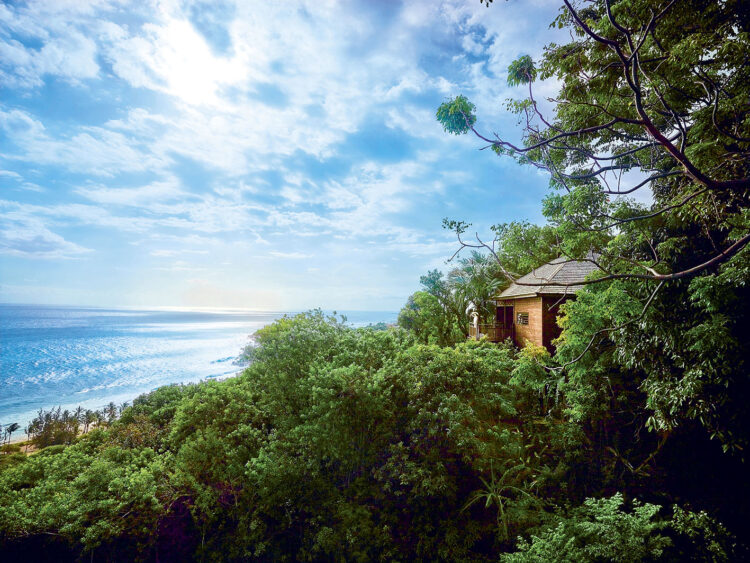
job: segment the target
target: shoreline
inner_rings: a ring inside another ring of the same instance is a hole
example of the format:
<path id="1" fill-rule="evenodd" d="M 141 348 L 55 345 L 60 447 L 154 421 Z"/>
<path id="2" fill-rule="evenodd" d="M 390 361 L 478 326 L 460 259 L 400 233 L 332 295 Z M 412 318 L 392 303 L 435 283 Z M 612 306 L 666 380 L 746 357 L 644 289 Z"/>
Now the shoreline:
<path id="1" fill-rule="evenodd" d="M 9 441 L 5 441 L 4 440 L 3 445 L 8 444 L 15 444 L 21 442 L 21 443 L 29 441 L 29 437 L 25 434 L 23 434 L 20 436 L 16 437 L 14 433 Z"/>
<path id="2" fill-rule="evenodd" d="M 18 309 L 12 314 L 4 315 L 0 322 L 8 338 L 9 346 L 0 359 L 0 388 L 3 396 L 0 402 L 0 424 L 18 423 L 23 429 L 36 417 L 40 407 L 46 411 L 59 407 L 73 411 L 80 405 L 85 409 L 98 410 L 112 401 L 119 405 L 165 385 L 194 383 L 236 377 L 246 366 L 236 363 L 256 332 L 286 315 L 295 315 L 294 311 L 163 310 L 122 307 L 95 307 L 2 303 L 0 307 Z M 355 328 L 381 322 L 391 322 L 398 316 L 396 311 L 352 311 L 340 312 L 347 317 L 347 324 Z M 40 342 L 44 342 L 44 351 L 37 350 Z M 134 314 L 146 311 L 148 315 Z"/>
<path id="3" fill-rule="evenodd" d="M 29 425 L 38 414 L 40 410 L 46 412 L 59 408 L 63 411 L 67 410 L 72 413 L 79 407 L 84 407 L 84 410 L 88 410 L 97 411 L 106 408 L 110 402 L 114 402 L 118 407 L 125 401 L 130 407 L 134 400 L 140 396 L 149 394 L 161 388 L 176 385 L 195 385 L 212 381 L 221 381 L 239 376 L 244 370 L 246 366 L 239 368 L 236 372 L 227 372 L 214 376 L 204 377 L 198 380 L 168 383 L 163 384 L 143 392 L 136 393 L 135 395 L 127 394 L 120 396 L 116 396 L 110 400 L 99 403 L 97 399 L 97 406 L 85 407 L 87 401 L 61 404 L 59 403 L 49 407 L 39 407 L 33 411 L 33 416 L 22 423 L 21 418 L 2 423 L 3 428 L 6 424 L 16 422 L 21 424 L 21 428 L 11 436 L 10 443 L 16 443 L 27 439 L 22 437 L 27 435 L 22 432 L 22 429 Z M 0 431 L 0 439 L 3 436 L 2 431 Z M 15 437 L 20 433 L 21 437 Z"/>

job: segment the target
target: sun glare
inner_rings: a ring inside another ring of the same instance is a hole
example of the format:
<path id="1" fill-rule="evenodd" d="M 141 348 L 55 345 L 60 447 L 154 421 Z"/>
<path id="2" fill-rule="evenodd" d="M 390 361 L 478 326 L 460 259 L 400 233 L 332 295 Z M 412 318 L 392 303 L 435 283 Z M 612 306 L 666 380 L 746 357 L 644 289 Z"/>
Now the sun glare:
<path id="1" fill-rule="evenodd" d="M 218 102 L 217 93 L 222 86 L 242 80 L 242 66 L 238 60 L 215 56 L 204 38 L 186 21 L 175 20 L 160 30 L 156 51 L 152 60 L 153 69 L 164 81 L 167 92 L 190 104 L 196 105 L 205 104 L 214 104 Z"/>

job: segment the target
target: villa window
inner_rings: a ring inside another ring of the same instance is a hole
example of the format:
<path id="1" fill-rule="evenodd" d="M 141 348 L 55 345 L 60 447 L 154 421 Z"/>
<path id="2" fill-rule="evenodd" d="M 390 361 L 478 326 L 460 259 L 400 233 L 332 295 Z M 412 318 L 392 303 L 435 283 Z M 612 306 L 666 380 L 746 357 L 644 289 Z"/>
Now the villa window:
<path id="1" fill-rule="evenodd" d="M 517 314 L 517 324 L 520 325 L 528 325 L 529 321 L 529 313 L 527 312 L 522 312 Z"/>

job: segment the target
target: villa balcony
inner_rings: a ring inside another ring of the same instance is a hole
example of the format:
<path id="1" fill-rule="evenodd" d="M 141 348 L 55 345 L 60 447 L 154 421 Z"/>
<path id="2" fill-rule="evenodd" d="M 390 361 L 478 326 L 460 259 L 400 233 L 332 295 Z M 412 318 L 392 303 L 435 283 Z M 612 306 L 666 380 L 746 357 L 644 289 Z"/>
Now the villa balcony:
<path id="1" fill-rule="evenodd" d="M 479 328 L 480 337 L 485 337 L 492 342 L 501 342 L 509 338 L 513 339 L 514 333 L 512 326 L 508 327 L 497 324 L 480 324 L 478 328 Z M 476 328 L 472 325 L 470 327 L 470 339 L 476 339 Z"/>

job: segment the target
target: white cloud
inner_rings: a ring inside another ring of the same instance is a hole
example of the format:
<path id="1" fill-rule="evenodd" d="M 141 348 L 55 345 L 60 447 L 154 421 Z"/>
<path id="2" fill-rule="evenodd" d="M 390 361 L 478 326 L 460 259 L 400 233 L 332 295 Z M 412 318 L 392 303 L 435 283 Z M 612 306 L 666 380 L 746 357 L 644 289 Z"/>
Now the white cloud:
<path id="1" fill-rule="evenodd" d="M 438 141 L 445 138 L 445 133 L 440 125 L 436 120 L 434 114 L 434 110 L 424 108 L 410 104 L 392 108 L 387 111 L 386 125 L 393 129 L 398 129 L 413 137 L 417 137 L 421 139 L 430 139 L 434 141 Z"/>
<path id="2" fill-rule="evenodd" d="M 167 160 L 155 156 L 136 141 L 118 132 L 98 127 L 80 127 L 78 133 L 62 138 L 55 138 L 48 134 L 43 124 L 27 112 L 16 109 L 4 110 L 0 106 L 0 128 L 20 150 L 14 153 L 8 151 L 4 153 L 5 158 L 25 161 L 45 165 L 61 165 L 71 170 L 88 173 L 99 176 L 111 176 L 117 172 L 130 171 L 157 170 L 164 168 Z"/>
<path id="3" fill-rule="evenodd" d="M 48 259 L 73 258 L 92 251 L 66 239 L 50 230 L 39 219 L 12 212 L 2 214 L 0 221 L 0 254 L 30 258 Z"/>
<path id="4" fill-rule="evenodd" d="M 321 284 L 329 284 L 331 272 L 376 295 L 375 283 L 396 284 L 408 272 L 384 273 L 390 259 L 403 259 L 421 270 L 452 251 L 454 244 L 434 234 L 440 223 L 425 228 L 425 215 L 454 202 L 443 195 L 448 186 L 471 185 L 477 176 L 455 157 L 460 151 L 476 149 L 476 139 L 447 137 L 435 120 L 433 103 L 464 92 L 478 105 L 482 126 L 494 126 L 493 119 L 503 117 L 502 98 L 515 93 L 504 85 L 506 64 L 530 44 L 528 21 L 512 3 L 485 9 L 459 2 L 406 2 L 403 6 L 311 0 L 300 2 L 235 2 L 229 20 L 214 21 L 226 32 L 228 48 L 218 49 L 191 22 L 190 0 L 118 1 L 34 0 L 17 6 L 0 5 L 0 80 L 18 95 L 0 105 L 0 163 L 7 162 L 33 180 L 11 191 L 18 201 L 1 203 L 2 209 L 15 214 L 15 248 L 35 248 L 38 256 L 83 256 L 86 249 L 58 235 L 104 229 L 146 264 L 177 273 L 194 268 L 238 268 L 251 256 L 264 255 L 276 270 L 256 280 L 261 285 L 297 267 L 303 274 L 309 258 L 349 265 L 350 271 L 327 264 L 320 269 Z M 202 280 L 186 291 L 186 301 L 238 302 L 254 295 Z M 54 102 L 40 85 L 62 79 L 71 110 L 65 117 L 37 106 Z M 403 138 L 403 155 L 377 144 L 377 128 L 385 124 L 384 138 Z M 383 269 L 383 279 L 367 277 L 366 269 Z M 245 273 L 261 268 L 254 263 Z M 44 196 L 29 191 L 45 189 Z"/>
<path id="5" fill-rule="evenodd" d="M 177 256 L 183 254 L 202 254 L 204 255 L 210 252 L 207 250 L 202 250 L 186 248 L 182 248 L 178 249 L 162 249 L 152 250 L 149 254 L 155 257 L 172 257 Z"/>
<path id="6" fill-rule="evenodd" d="M 41 86 L 46 75 L 53 75 L 74 83 L 87 79 L 93 79 L 99 75 L 99 66 L 96 61 L 97 46 L 94 40 L 84 31 L 67 24 L 62 20 L 47 20 L 35 10 L 42 5 L 38 2 L 25 11 L 20 9 L 15 12 L 4 5 L 0 11 L 0 26 L 4 25 L 8 28 L 23 35 L 35 37 L 44 41 L 40 48 L 30 48 L 25 46 L 17 39 L 0 37 L 0 71 L 4 79 L 4 85 L 25 88 Z M 51 24 L 53 29 L 49 29 L 45 24 Z"/>
<path id="7" fill-rule="evenodd" d="M 48 42 L 33 58 L 36 67 L 40 75 L 50 73 L 57 74 L 71 80 L 78 80 L 97 77 L 99 71 L 99 67 L 95 59 L 96 53 L 96 46 L 93 40 L 78 32 L 73 32 L 60 39 Z"/>
<path id="8" fill-rule="evenodd" d="M 290 252 L 270 251 L 269 254 L 270 256 L 286 259 L 304 259 L 313 257 L 313 254 L 307 254 L 299 252 Z"/>
<path id="9" fill-rule="evenodd" d="M 148 185 L 135 188 L 110 188 L 102 186 L 79 188 L 75 192 L 86 198 L 97 203 L 103 204 L 140 207 L 159 202 L 172 201 L 179 198 L 185 198 L 187 194 L 179 187 L 179 183 L 174 177 L 166 181 L 154 182 Z"/>
<path id="10" fill-rule="evenodd" d="M 189 104 L 220 104 L 217 93 L 224 86 L 242 83 L 248 78 L 242 56 L 232 59 L 215 56 L 206 41 L 187 20 L 177 17 L 158 24 L 148 24 L 143 27 L 143 34 L 138 36 L 122 37 L 119 30 L 113 30 L 116 40 L 105 47 L 115 72 L 134 86 L 157 90 L 172 95 Z"/>
<path id="11" fill-rule="evenodd" d="M 278 3 L 237 4 L 235 20 L 228 27 L 233 47 L 229 56 L 215 55 L 177 3 L 163 2 L 145 25 L 127 27 L 97 18 L 84 19 L 95 12 L 70 5 L 58 8 L 53 18 L 50 9 L 34 3 L 24 12 L 26 20 L 36 18 L 44 24 L 36 33 L 45 43 L 37 53 L 17 44 L 8 44 L 7 64 L 30 84 L 39 85 L 46 68 L 57 68 L 61 75 L 73 79 L 96 76 L 93 62 L 97 53 L 111 64 L 112 72 L 132 85 L 174 96 L 175 104 L 166 114 L 135 107 L 125 116 L 100 127 L 90 127 L 66 136 L 53 137 L 38 123 L 39 128 L 25 133 L 14 131 L 15 144 L 24 152 L 14 157 L 107 175 L 130 169 L 142 170 L 168 167 L 172 153 L 185 156 L 226 173 L 238 175 L 269 166 L 268 155 L 278 159 L 301 151 L 319 157 L 330 157 L 334 147 L 357 129 L 373 107 L 397 102 L 406 93 L 419 93 L 431 88 L 444 88 L 445 79 L 431 80 L 420 66 L 421 50 L 411 36 L 413 10 L 407 11 L 390 26 L 387 42 L 367 15 L 338 3 L 310 2 L 302 7 Z M 273 90 L 259 97 L 259 87 L 273 79 Z M 63 27 L 59 23 L 59 13 L 70 14 L 72 21 Z M 8 27 L 21 27 L 20 15 Z M 87 31 L 93 27 L 90 39 L 76 24 Z"/>
<path id="12" fill-rule="evenodd" d="M 509 27 L 505 16 L 508 6 L 492 8 L 481 13 L 457 3 L 407 5 L 389 25 L 387 39 L 365 11 L 339 4 L 310 1 L 300 6 L 281 3 L 236 4 L 234 20 L 226 27 L 233 46 L 228 55 L 216 55 L 201 34 L 191 25 L 183 4 L 170 1 L 140 8 L 138 15 L 148 14 L 151 21 L 143 25 L 121 25 L 102 16 L 115 16 L 114 9 L 106 1 L 79 7 L 75 2 L 56 5 L 33 3 L 26 9 L 6 9 L 4 20 L 9 29 L 22 29 L 39 37 L 45 44 L 35 53 L 17 42 L 7 42 L 6 64 L 22 75 L 36 76 L 36 85 L 48 67 L 71 79 L 96 76 L 96 54 L 109 62 L 114 73 L 134 86 L 172 95 L 176 102 L 167 112 L 136 108 L 101 127 L 87 127 L 63 136 L 50 135 L 38 120 L 26 131 L 15 128 L 11 134 L 20 151 L 8 156 L 108 176 L 127 170 L 167 170 L 172 164 L 172 154 L 186 157 L 234 177 L 280 165 L 280 160 L 300 151 L 322 158 L 333 156 L 334 147 L 359 128 L 370 111 L 387 116 L 387 124 L 414 137 L 439 139 L 443 134 L 429 111 L 400 103 L 401 96 L 433 90 L 449 96 L 467 88 L 486 116 L 497 115 L 498 108 L 484 101 L 501 99 L 507 90 L 496 76 L 516 54 L 512 43 L 522 44 L 516 28 L 524 29 L 522 18 Z M 466 64 L 463 84 L 441 76 L 432 79 L 420 64 L 433 45 L 420 45 L 413 33 L 426 33 L 431 24 L 438 33 L 447 22 L 460 28 L 469 51 L 490 53 L 489 63 Z M 259 88 L 273 79 L 273 89 L 259 96 Z M 477 41 L 479 37 L 490 44 L 486 49 Z M 70 21 L 61 25 L 61 13 Z"/>
<path id="13" fill-rule="evenodd" d="M 176 260 L 168 264 L 155 267 L 155 270 L 161 271 L 174 272 L 197 272 L 204 271 L 207 269 L 202 267 L 198 267 L 194 265 L 189 262 L 182 260 Z"/>

